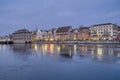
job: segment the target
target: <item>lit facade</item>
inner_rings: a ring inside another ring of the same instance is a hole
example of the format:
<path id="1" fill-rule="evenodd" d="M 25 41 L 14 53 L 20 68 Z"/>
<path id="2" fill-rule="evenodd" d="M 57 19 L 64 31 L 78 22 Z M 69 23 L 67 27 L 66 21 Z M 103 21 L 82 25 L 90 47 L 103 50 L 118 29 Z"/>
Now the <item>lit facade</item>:
<path id="1" fill-rule="evenodd" d="M 38 41 L 37 40 L 37 36 L 36 31 L 32 31 L 31 34 L 31 38 L 32 42 Z"/>
<path id="2" fill-rule="evenodd" d="M 46 30 L 37 30 L 36 35 L 36 39 L 39 41 L 43 40 L 41 41 L 47 41 L 48 39 L 48 31 Z"/>
<path id="3" fill-rule="evenodd" d="M 37 30 L 36 35 L 36 39 L 38 40 L 42 40 L 42 30 Z"/>
<path id="4" fill-rule="evenodd" d="M 48 30 L 48 40 L 51 41 L 56 40 L 56 29 L 51 29 L 53 30 Z"/>
<path id="5" fill-rule="evenodd" d="M 93 25 L 90 27 L 91 35 L 92 39 L 96 40 L 100 40 L 100 39 L 104 40 L 109 39 L 107 40 L 112 40 L 116 38 L 118 34 L 118 28 L 115 24 L 109 23 L 104 23 L 106 24 L 101 24 Z"/>
<path id="6" fill-rule="evenodd" d="M 15 44 L 16 43 L 30 43 L 31 41 L 31 32 L 26 29 L 23 29 L 16 31 L 12 34 L 12 38 Z"/>
<path id="7" fill-rule="evenodd" d="M 42 41 L 48 41 L 48 31 L 46 30 L 42 30 Z"/>
<path id="8" fill-rule="evenodd" d="M 71 36 L 72 40 L 79 40 L 79 30 L 77 29 L 73 29 L 71 32 Z"/>
<path id="9" fill-rule="evenodd" d="M 88 27 L 80 27 L 79 30 L 79 36 L 78 34 L 79 40 L 89 40 L 90 38 L 90 31 Z"/>
<path id="10" fill-rule="evenodd" d="M 61 40 L 62 41 L 67 40 L 71 40 L 71 35 L 72 27 L 70 26 L 66 26 L 64 27 L 59 27 L 56 31 L 56 40 Z"/>

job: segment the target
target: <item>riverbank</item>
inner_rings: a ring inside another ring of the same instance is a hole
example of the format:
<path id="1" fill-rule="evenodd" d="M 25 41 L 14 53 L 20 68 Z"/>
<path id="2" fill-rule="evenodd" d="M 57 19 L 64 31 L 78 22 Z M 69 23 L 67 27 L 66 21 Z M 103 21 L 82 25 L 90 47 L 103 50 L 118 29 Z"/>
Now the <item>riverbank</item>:
<path id="1" fill-rule="evenodd" d="M 85 40 L 87 41 L 41 41 L 31 42 L 34 44 L 52 44 L 50 43 L 55 44 L 120 44 L 120 41 L 114 41 L 116 40 L 110 41 L 109 40 L 103 41 L 91 41 Z M 4 41 L 6 42 L 0 42 L 0 44 L 14 44 L 14 42 L 12 41 L 8 41 L 10 42 Z M 17 44 L 19 44 L 18 42 Z M 24 42 L 23 44 L 25 44 Z M 16 44 L 16 43 L 15 42 L 15 44 Z M 21 44 L 21 43 L 20 42 L 20 44 Z"/>
<path id="2" fill-rule="evenodd" d="M 59 44 L 120 44 L 120 41 L 112 41 L 106 40 L 108 41 L 41 41 L 35 42 L 33 43 L 40 44 L 45 43 L 50 44 L 48 43 Z"/>

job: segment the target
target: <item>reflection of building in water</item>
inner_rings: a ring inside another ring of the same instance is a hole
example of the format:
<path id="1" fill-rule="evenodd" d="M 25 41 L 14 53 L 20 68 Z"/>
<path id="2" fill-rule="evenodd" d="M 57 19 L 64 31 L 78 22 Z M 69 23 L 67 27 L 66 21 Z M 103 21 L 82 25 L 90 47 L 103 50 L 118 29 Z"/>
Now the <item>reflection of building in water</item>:
<path id="1" fill-rule="evenodd" d="M 53 44 L 48 44 L 48 52 L 52 55 L 54 54 L 55 48 L 54 50 L 55 45 Z"/>
<path id="2" fill-rule="evenodd" d="M 53 55 L 54 54 L 56 50 L 55 49 L 55 44 L 33 44 L 32 47 L 35 51 L 36 52 L 44 55 L 48 54 Z"/>
<path id="3" fill-rule="evenodd" d="M 41 44 L 32 44 L 32 47 L 34 51 L 37 55 L 43 54 L 44 56 L 45 52 L 46 51 L 42 51 L 45 50 L 43 48 L 45 47 Z"/>
<path id="4" fill-rule="evenodd" d="M 86 50 L 88 49 L 86 44 L 82 44 L 81 46 L 80 44 L 79 51 L 80 49 L 80 54 L 87 54 L 88 51 Z"/>
<path id="5" fill-rule="evenodd" d="M 41 53 L 42 45 L 41 47 L 41 43 L 40 45 L 38 44 L 32 44 L 32 47 L 37 55 L 40 53 Z"/>
<path id="6" fill-rule="evenodd" d="M 100 45 L 97 49 L 97 58 L 100 60 L 102 60 L 103 52 L 103 50 Z"/>
<path id="7" fill-rule="evenodd" d="M 23 61 L 30 61 L 27 59 L 30 59 L 31 54 L 32 56 L 31 52 L 32 54 L 31 49 L 31 45 L 27 44 L 15 44 L 10 47 L 12 47 L 15 58 L 17 58 Z"/>
<path id="8" fill-rule="evenodd" d="M 72 58 L 73 55 L 72 48 L 70 45 L 66 45 L 62 44 L 61 46 L 60 44 L 60 55 L 64 57 L 71 58 Z"/>
<path id="9" fill-rule="evenodd" d="M 6 45 L 0 45 L 0 51 L 5 50 L 6 50 Z"/>
<path id="10" fill-rule="evenodd" d="M 35 53 L 40 53 L 36 55 L 54 55 L 54 57 L 63 56 L 59 58 L 61 59 L 62 57 L 63 59 L 67 58 L 71 58 L 69 59 L 73 58 L 73 59 L 77 57 L 77 56 L 80 57 L 84 57 L 84 58 L 100 62 L 112 63 L 116 61 L 120 58 L 120 52 L 119 47 L 116 52 L 116 47 L 107 45 L 97 45 L 93 44 L 95 45 L 91 44 L 78 44 L 80 45 L 74 44 L 32 44 L 32 49 L 33 47 L 32 51 L 35 51 Z M 13 47 L 13 51 L 16 53 L 24 53 L 26 56 L 26 53 L 29 54 L 31 50 L 30 49 L 31 49 L 31 45 L 21 44 L 15 44 L 11 47 Z"/>
<path id="11" fill-rule="evenodd" d="M 57 53 L 60 54 L 60 49 L 61 51 L 60 45 L 56 45 Z"/>
<path id="12" fill-rule="evenodd" d="M 11 47 L 13 47 L 13 51 L 18 52 L 26 52 L 30 50 L 31 49 L 31 45 L 29 44 L 15 44 Z"/>
<path id="13" fill-rule="evenodd" d="M 108 45 L 103 45 L 105 46 L 101 45 L 96 45 L 98 46 L 94 46 L 91 48 L 92 58 L 93 60 L 103 62 L 111 63 L 115 62 L 118 58 L 117 59 L 116 52 L 114 51 L 114 47 L 112 48 L 108 47 Z"/>
<path id="14" fill-rule="evenodd" d="M 77 54 L 77 46 L 78 45 L 74 44 L 74 54 Z"/>

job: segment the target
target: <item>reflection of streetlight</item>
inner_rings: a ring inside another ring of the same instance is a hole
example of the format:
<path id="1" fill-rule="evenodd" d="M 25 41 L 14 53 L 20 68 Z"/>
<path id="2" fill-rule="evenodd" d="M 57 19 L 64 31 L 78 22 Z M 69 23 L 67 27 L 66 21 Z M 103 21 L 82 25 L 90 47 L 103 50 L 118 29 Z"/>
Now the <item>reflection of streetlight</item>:
<path id="1" fill-rule="evenodd" d="M 47 46 L 48 48 L 47 44 L 42 44 L 42 47 L 43 55 L 45 55 L 47 51 Z"/>
<path id="2" fill-rule="evenodd" d="M 74 52 L 76 55 L 77 51 L 77 45 L 75 43 L 74 48 Z"/>
<path id="3" fill-rule="evenodd" d="M 60 46 L 57 46 L 58 55 L 60 52 Z"/>
<path id="4" fill-rule="evenodd" d="M 102 56 L 102 48 L 98 48 L 97 51 L 98 55 L 101 56 Z"/>
<path id="5" fill-rule="evenodd" d="M 120 53 L 119 52 L 117 56 L 120 57 Z"/>
<path id="6" fill-rule="evenodd" d="M 38 51 L 38 47 L 36 43 L 34 46 L 35 51 Z"/>
<path id="7" fill-rule="evenodd" d="M 97 47 L 99 48 L 97 48 L 98 59 L 101 60 L 102 58 L 102 54 L 103 56 L 102 52 L 102 48 Z"/>
<path id="8" fill-rule="evenodd" d="M 6 49 L 6 45 L 1 45 L 0 48 L 0 50 L 5 50 Z"/>
<path id="9" fill-rule="evenodd" d="M 94 54 L 94 47 L 91 48 L 91 53 Z"/>
<path id="10" fill-rule="evenodd" d="M 53 54 L 54 52 L 54 44 L 50 44 L 50 53 Z"/>
<path id="11" fill-rule="evenodd" d="M 33 47 L 36 53 L 37 55 L 38 53 L 38 45 L 36 44 L 34 44 Z"/>
<path id="12" fill-rule="evenodd" d="M 72 55 L 72 50 L 70 46 L 69 56 L 71 57 Z"/>

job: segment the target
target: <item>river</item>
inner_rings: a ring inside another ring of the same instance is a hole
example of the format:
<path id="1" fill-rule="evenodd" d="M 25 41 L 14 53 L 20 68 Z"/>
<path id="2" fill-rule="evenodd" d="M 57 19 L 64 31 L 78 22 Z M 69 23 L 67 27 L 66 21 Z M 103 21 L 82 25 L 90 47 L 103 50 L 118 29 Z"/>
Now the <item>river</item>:
<path id="1" fill-rule="evenodd" d="M 120 45 L 116 44 L 70 44 L 27 44 L 29 45 L 23 44 L 15 44 L 11 45 L 0 45 L 0 80 L 120 80 Z"/>

